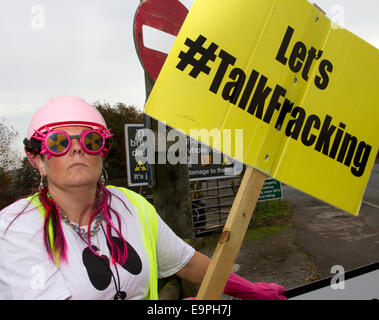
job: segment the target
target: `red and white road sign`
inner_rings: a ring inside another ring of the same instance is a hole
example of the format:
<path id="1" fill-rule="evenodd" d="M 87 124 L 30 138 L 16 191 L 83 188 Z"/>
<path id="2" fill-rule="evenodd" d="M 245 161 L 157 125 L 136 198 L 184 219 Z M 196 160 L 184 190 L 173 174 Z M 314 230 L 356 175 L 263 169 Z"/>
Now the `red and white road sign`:
<path id="1" fill-rule="evenodd" d="M 152 48 L 146 45 L 146 40 L 144 43 L 144 31 L 147 27 L 151 30 L 156 30 L 158 34 L 161 33 L 165 33 L 172 37 L 176 37 L 187 15 L 188 10 L 182 3 L 177 0 L 144 0 L 137 9 L 134 20 L 134 32 L 133 32 L 136 50 L 142 65 L 147 73 L 148 73 L 155 82 L 165 61 L 168 54 L 157 48 Z"/>

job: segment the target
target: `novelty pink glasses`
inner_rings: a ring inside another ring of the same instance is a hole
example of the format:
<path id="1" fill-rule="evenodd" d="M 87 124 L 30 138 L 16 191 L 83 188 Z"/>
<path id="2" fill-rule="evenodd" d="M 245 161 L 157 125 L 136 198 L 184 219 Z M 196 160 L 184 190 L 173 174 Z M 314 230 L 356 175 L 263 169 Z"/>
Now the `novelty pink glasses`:
<path id="1" fill-rule="evenodd" d="M 42 132 L 38 130 L 33 130 L 40 136 L 34 136 L 31 138 L 41 141 L 41 149 L 40 154 L 47 154 L 47 158 L 51 158 L 51 155 L 56 156 L 61 156 L 67 153 L 71 146 L 71 139 L 79 139 L 82 149 L 89 154 L 96 154 L 100 153 L 102 155 L 106 154 L 110 146 L 110 138 L 114 135 L 109 133 L 111 129 L 99 129 L 95 130 L 93 129 L 87 130 L 78 135 L 70 135 L 64 131 L 58 130 L 51 131 L 48 127 L 45 127 L 41 130 L 46 129 L 46 132 Z"/>

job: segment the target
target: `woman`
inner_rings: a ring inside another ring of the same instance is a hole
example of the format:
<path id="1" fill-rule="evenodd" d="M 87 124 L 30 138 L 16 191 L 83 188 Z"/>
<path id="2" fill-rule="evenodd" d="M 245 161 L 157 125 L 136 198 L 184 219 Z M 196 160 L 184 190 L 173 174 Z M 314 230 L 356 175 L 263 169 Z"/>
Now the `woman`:
<path id="1" fill-rule="evenodd" d="M 101 182 L 102 165 L 111 145 L 112 135 L 100 113 L 79 97 L 58 97 L 50 100 L 35 114 L 30 124 L 27 137 L 24 141 L 26 154 L 30 162 L 41 174 L 40 191 L 34 195 L 16 202 L 0 212 L 0 298 L 5 299 L 157 299 L 157 279 L 175 274 L 192 282 L 201 283 L 210 261 L 208 257 L 198 252 L 175 235 L 156 213 L 154 207 L 140 195 L 127 189 L 110 186 L 105 187 Z M 284 288 L 275 284 L 252 283 L 232 274 L 224 292 L 239 296 L 262 299 L 281 299 Z M 47 186 L 43 187 L 42 179 L 47 179 Z"/>

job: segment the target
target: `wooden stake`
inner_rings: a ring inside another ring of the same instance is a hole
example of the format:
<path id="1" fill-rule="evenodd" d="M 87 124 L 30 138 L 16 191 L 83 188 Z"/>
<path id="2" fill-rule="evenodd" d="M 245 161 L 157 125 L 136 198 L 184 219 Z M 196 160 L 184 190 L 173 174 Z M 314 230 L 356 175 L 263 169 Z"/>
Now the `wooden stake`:
<path id="1" fill-rule="evenodd" d="M 219 240 L 210 264 L 201 285 L 196 300 L 217 300 L 221 298 L 223 291 L 244 238 L 250 221 L 264 183 L 267 176 L 254 168 L 248 167 L 245 172 L 244 176 L 238 191 L 222 233 Z"/>

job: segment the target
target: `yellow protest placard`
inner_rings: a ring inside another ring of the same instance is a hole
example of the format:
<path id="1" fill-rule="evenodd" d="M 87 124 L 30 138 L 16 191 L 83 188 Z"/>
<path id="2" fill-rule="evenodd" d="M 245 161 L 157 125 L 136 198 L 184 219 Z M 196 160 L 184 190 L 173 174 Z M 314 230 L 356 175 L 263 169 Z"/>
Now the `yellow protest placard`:
<path id="1" fill-rule="evenodd" d="M 191 9 L 161 72 L 145 107 L 145 113 L 191 136 L 272 177 L 348 212 L 358 214 L 362 198 L 379 147 L 379 53 L 377 49 L 346 30 L 334 25 L 312 5 L 305 0 L 258 0 L 212 1 L 196 0 Z M 229 144 L 221 142 L 222 136 L 209 141 L 197 133 L 202 129 L 223 131 L 233 129 L 243 133 L 243 138 L 229 139 Z"/>

